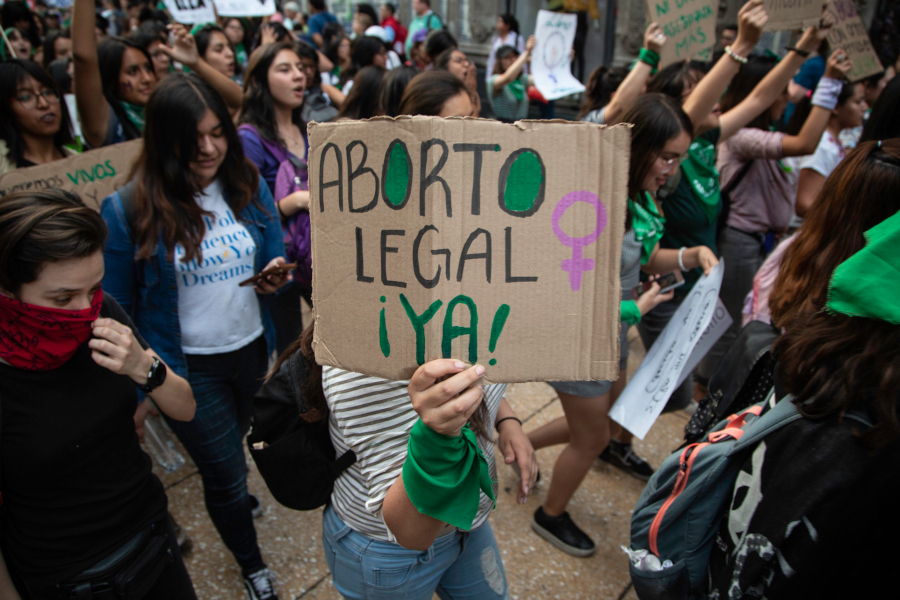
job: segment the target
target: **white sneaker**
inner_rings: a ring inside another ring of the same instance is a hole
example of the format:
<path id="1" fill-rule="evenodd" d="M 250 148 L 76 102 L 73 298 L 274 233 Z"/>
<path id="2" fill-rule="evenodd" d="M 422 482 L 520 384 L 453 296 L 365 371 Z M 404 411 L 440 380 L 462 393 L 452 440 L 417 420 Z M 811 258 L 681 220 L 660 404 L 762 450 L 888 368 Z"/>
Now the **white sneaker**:
<path id="1" fill-rule="evenodd" d="M 258 571 L 243 577 L 249 600 L 278 600 L 278 597 L 273 588 L 277 583 L 277 579 L 274 573 L 267 568 Z"/>

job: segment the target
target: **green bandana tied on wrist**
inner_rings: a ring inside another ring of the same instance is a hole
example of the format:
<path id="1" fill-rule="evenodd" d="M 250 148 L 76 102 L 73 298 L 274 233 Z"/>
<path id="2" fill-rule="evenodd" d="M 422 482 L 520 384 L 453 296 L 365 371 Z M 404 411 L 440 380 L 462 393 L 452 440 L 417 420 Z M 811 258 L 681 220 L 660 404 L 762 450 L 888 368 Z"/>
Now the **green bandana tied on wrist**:
<path id="1" fill-rule="evenodd" d="M 702 209 L 711 223 L 715 222 L 720 206 L 719 174 L 715 166 L 715 147 L 710 141 L 699 138 L 693 141 L 681 165 L 684 176 L 688 179 L 690 186 Z"/>
<path id="2" fill-rule="evenodd" d="M 407 458 L 402 470 L 404 486 L 410 500 L 420 513 L 434 518 L 466 531 L 470 530 L 478 511 L 482 491 L 495 503 L 488 463 L 477 445 L 475 433 L 466 425 L 458 437 L 451 437 L 436 432 L 419 420 L 414 425 L 410 433 Z"/>
<path id="3" fill-rule="evenodd" d="M 837 267 L 830 282 L 826 310 L 850 316 L 878 319 L 894 324 L 900 324 L 900 243 L 900 212 L 895 214 L 864 233 L 866 246 Z"/>
<path id="4" fill-rule="evenodd" d="M 524 85 L 521 80 L 517 79 L 517 80 L 510 82 L 508 86 L 513 95 L 518 102 L 522 102 L 525 96 L 525 89 Z"/>
<path id="5" fill-rule="evenodd" d="M 641 254 L 641 265 L 647 264 L 655 247 L 665 232 L 665 219 L 658 213 L 654 202 L 649 193 L 645 192 L 646 198 L 646 206 L 629 198 L 627 204 L 632 217 L 632 226 L 635 232 L 636 240 L 642 243 Z"/>
<path id="6" fill-rule="evenodd" d="M 641 314 L 639 308 L 634 300 L 620 301 L 620 321 L 627 327 L 638 324 L 641 320 Z"/>
<path id="7" fill-rule="evenodd" d="M 144 126 L 144 107 L 138 106 L 124 101 L 120 101 L 130 122 L 141 132 L 143 132 Z"/>

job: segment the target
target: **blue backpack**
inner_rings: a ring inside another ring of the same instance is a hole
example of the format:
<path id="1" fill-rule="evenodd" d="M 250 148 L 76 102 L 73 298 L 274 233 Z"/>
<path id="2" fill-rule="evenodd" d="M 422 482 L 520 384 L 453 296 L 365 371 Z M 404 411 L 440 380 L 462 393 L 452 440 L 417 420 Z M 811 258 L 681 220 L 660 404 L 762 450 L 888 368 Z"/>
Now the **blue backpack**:
<path id="1" fill-rule="evenodd" d="M 765 437 L 802 417 L 790 395 L 775 403 L 774 394 L 770 393 L 768 399 L 720 422 L 704 440 L 690 444 L 670 456 L 652 477 L 641 495 L 633 512 L 631 527 L 631 576 L 635 591 L 641 600 L 670 600 L 703 597 L 708 585 L 708 565 L 713 542 L 732 498 L 738 473 L 747 458 Z M 634 552 L 647 551 L 659 570 L 644 570 L 636 566 Z M 861 415 L 846 414 L 869 428 L 871 424 Z"/>

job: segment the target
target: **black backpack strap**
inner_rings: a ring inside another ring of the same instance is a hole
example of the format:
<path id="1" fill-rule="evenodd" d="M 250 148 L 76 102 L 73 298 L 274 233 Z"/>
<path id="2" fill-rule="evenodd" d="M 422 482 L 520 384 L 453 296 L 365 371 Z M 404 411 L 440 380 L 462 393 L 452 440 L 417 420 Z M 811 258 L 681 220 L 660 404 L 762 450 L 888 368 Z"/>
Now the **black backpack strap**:
<path id="1" fill-rule="evenodd" d="M 349 450 L 343 454 L 330 464 L 330 468 L 334 479 L 335 479 L 348 468 L 356 462 L 357 458 L 355 453 L 353 450 Z"/>

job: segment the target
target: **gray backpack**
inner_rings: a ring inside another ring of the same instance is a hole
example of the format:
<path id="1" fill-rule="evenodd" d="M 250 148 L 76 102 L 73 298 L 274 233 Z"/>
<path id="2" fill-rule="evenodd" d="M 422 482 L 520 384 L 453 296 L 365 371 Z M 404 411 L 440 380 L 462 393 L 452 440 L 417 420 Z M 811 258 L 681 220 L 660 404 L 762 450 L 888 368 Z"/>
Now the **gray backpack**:
<path id="1" fill-rule="evenodd" d="M 720 422 L 702 442 L 690 444 L 672 454 L 652 477 L 641 495 L 633 512 L 631 527 L 631 551 L 647 550 L 667 567 L 660 570 L 641 570 L 632 563 L 630 571 L 635 591 L 641 600 L 671 600 L 704 597 L 708 584 L 708 564 L 713 542 L 733 495 L 736 478 L 747 457 L 764 437 L 803 417 L 789 395 L 776 403 L 771 392 L 768 399 Z M 854 419 L 867 427 L 872 426 L 863 416 L 847 413 L 846 417 Z"/>

